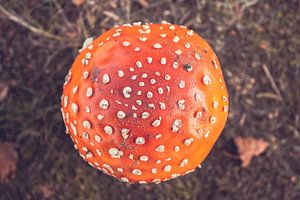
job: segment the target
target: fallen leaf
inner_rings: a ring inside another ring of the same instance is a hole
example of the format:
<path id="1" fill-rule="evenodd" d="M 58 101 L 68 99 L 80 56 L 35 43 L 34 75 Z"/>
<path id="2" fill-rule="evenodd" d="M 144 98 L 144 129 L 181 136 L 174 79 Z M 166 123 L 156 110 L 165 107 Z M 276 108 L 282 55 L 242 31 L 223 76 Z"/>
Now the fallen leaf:
<path id="1" fill-rule="evenodd" d="M 252 137 L 244 138 L 240 137 L 236 137 L 234 140 L 235 143 L 238 149 L 240 158 L 242 162 L 242 167 L 244 168 L 248 166 L 249 166 L 250 163 L 252 158 L 261 154 L 266 150 L 269 145 L 270 144 L 262 139 L 256 139 Z"/>
<path id="2" fill-rule="evenodd" d="M 72 3 L 77 6 L 79 7 L 80 6 L 84 3 L 85 3 L 85 0 L 72 0 Z"/>
<path id="3" fill-rule="evenodd" d="M 6 142 L 4 143 L 0 143 L 0 182 L 2 182 L 6 181 L 9 177 L 9 175 L 14 175 L 14 171 L 15 173 L 18 157 L 17 152 L 14 150 L 13 145 L 14 144 Z"/>
<path id="4" fill-rule="evenodd" d="M 9 88 L 8 84 L 4 83 L 5 82 L 0 82 L 0 103 L 4 101 L 8 94 Z"/>
<path id="5" fill-rule="evenodd" d="M 147 0 L 138 0 L 138 2 L 141 6 L 145 8 L 149 7 L 149 4 Z"/>
<path id="6" fill-rule="evenodd" d="M 49 184 L 42 184 L 44 185 L 40 185 L 38 186 L 39 190 L 44 198 L 47 199 L 51 198 L 55 193 L 53 187 Z"/>

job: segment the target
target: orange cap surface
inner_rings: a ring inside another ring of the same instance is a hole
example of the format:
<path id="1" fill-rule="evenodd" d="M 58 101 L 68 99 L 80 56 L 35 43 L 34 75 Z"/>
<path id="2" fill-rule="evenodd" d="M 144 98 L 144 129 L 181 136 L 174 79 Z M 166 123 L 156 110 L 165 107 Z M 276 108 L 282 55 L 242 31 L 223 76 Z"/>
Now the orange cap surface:
<path id="1" fill-rule="evenodd" d="M 224 127 L 228 112 L 228 97 L 219 62 L 211 47 L 196 33 L 182 26 L 172 25 L 167 23 L 159 24 L 145 24 L 135 23 L 131 25 L 128 24 L 116 27 L 104 33 L 97 39 L 89 42 L 76 58 L 66 78 L 62 98 L 62 113 L 67 130 L 81 156 L 92 166 L 116 178 L 126 182 L 151 183 L 159 183 L 193 171 L 204 159 L 209 153 Z"/>

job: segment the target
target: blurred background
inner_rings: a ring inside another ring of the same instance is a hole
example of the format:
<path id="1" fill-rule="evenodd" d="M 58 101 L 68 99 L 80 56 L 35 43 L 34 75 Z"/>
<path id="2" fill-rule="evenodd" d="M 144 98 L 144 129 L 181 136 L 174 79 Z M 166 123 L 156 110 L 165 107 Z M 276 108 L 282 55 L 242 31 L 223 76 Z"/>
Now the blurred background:
<path id="1" fill-rule="evenodd" d="M 300 0 L 224 0 L 220 1 L 204 0 L 41 0 L 0 0 L 0 200 L 36 199 L 180 199 L 197 199 L 201 200 L 216 199 L 228 200 L 235 199 L 245 199 L 300 200 L 300 117 Z M 60 110 L 60 99 L 64 78 L 85 38 L 96 37 L 114 25 L 138 21 L 158 23 L 162 20 L 184 25 L 198 33 L 210 43 L 218 56 L 222 67 L 230 97 L 230 112 L 226 127 L 211 153 L 202 165 L 202 169 L 197 169 L 194 173 L 157 185 L 141 185 L 122 183 L 92 168 L 79 157 L 69 137 L 65 132 Z"/>

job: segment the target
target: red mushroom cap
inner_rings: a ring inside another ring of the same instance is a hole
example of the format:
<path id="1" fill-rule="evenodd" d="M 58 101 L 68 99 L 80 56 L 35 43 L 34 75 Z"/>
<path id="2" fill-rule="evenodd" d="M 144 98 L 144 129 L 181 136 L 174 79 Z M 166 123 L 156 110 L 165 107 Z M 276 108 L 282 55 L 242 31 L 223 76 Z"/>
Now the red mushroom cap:
<path id="1" fill-rule="evenodd" d="M 166 23 L 158 24 L 147 24 L 136 23 L 132 25 L 128 24 L 116 27 L 104 33 L 97 39 L 86 44 L 74 62 L 66 78 L 62 99 L 62 113 L 67 130 L 81 156 L 92 166 L 114 177 L 126 182 L 159 183 L 193 171 L 204 159 L 210 151 L 224 127 L 227 118 L 228 106 L 227 92 L 219 62 L 211 47 L 199 35 L 185 27 Z"/>

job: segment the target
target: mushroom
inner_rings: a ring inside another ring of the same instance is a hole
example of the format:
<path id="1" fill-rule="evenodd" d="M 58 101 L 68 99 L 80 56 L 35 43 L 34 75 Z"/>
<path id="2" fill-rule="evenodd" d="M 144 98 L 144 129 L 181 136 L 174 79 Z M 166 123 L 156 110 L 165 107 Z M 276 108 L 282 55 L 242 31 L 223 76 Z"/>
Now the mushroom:
<path id="1" fill-rule="evenodd" d="M 228 112 L 228 99 L 227 92 L 219 62 L 211 47 L 199 35 L 183 26 L 174 25 L 164 22 L 160 24 L 147 24 L 137 23 L 121 25 L 111 29 L 92 41 L 79 53 L 66 77 L 62 97 L 62 113 L 66 129 L 80 155 L 92 166 L 124 182 L 147 183 L 159 183 L 191 172 L 200 165 L 212 148 L 225 125 Z"/>

